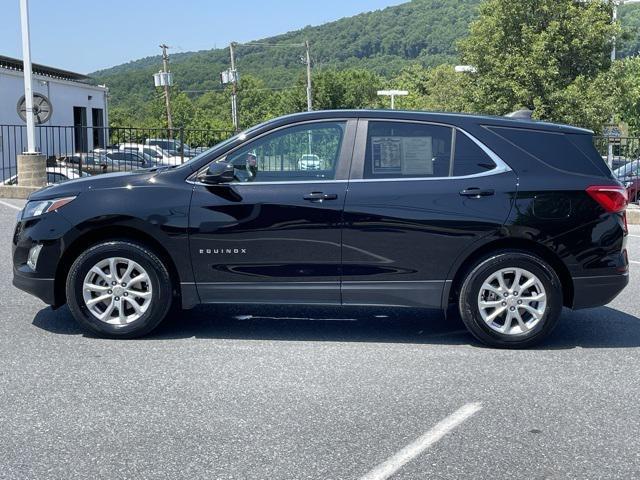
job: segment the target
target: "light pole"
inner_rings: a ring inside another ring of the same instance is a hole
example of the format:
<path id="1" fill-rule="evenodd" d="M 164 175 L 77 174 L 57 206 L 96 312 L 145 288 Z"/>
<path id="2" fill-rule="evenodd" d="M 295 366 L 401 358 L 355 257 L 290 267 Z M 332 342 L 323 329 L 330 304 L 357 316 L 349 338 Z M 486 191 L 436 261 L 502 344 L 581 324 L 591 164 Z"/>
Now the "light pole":
<path id="1" fill-rule="evenodd" d="M 377 95 L 380 96 L 387 96 L 391 97 L 391 109 L 394 110 L 395 108 L 395 97 L 398 96 L 406 96 L 410 93 L 409 92 L 405 90 L 379 90 L 381 91 L 377 91 Z"/>
<path id="2" fill-rule="evenodd" d="M 36 154 L 35 139 L 35 125 L 33 111 L 32 65 L 31 61 L 30 40 L 28 0 L 20 0 L 21 25 L 22 35 L 23 65 L 26 114 L 27 138 L 27 149 L 26 154 Z"/>

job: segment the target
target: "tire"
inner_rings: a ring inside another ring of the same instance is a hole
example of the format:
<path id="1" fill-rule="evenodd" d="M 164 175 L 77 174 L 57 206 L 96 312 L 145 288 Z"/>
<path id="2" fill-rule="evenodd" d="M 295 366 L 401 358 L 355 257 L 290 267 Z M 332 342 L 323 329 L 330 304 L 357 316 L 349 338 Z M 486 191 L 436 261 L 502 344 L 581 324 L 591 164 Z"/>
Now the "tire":
<path id="1" fill-rule="evenodd" d="M 523 251 L 513 250 L 502 250 L 484 257 L 472 266 L 462 285 L 459 297 L 459 309 L 463 322 L 472 335 L 486 345 L 499 348 L 525 348 L 533 346 L 549 335 L 558 322 L 562 310 L 563 300 L 561 283 L 554 269 L 541 258 Z M 520 288 L 525 287 L 521 293 L 514 285 L 518 274 Z"/>
<path id="2" fill-rule="evenodd" d="M 155 253 L 143 245 L 127 241 L 114 240 L 92 246 L 79 255 L 72 265 L 68 274 L 66 284 L 66 293 L 68 305 L 75 319 L 85 331 L 106 338 L 137 338 L 150 333 L 167 315 L 172 305 L 172 282 L 167 268 Z"/>

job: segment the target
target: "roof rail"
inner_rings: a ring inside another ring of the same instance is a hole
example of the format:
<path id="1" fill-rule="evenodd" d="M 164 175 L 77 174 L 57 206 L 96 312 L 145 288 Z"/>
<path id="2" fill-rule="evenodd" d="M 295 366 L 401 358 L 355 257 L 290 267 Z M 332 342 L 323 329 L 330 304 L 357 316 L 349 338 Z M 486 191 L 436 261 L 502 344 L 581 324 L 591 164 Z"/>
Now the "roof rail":
<path id="1" fill-rule="evenodd" d="M 505 117 L 510 118 L 522 120 L 532 120 L 532 116 L 534 112 L 530 109 L 524 108 L 505 115 Z"/>

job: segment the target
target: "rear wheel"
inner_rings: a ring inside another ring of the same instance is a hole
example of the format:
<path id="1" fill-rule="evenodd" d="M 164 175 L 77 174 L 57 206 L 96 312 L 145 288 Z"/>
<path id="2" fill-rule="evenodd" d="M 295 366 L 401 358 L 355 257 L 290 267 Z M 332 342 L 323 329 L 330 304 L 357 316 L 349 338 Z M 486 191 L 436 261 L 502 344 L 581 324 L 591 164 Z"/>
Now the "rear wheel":
<path id="1" fill-rule="evenodd" d="M 100 336 L 116 338 L 132 338 L 142 336 L 152 331 L 165 317 L 171 307 L 172 299 L 171 280 L 167 269 L 159 258 L 149 248 L 127 241 L 111 241 L 90 247 L 75 260 L 68 274 L 66 288 L 68 305 L 74 317 L 84 329 Z"/>
<path id="2" fill-rule="evenodd" d="M 514 250 L 497 252 L 480 260 L 474 266 L 463 283 L 459 299 L 459 307 L 462 318 L 469 331 L 478 339 L 487 345 L 504 348 L 523 348 L 531 346 L 540 341 L 549 334 L 558 322 L 562 308 L 562 288 L 558 277 L 553 268 L 540 258 L 524 252 Z"/>

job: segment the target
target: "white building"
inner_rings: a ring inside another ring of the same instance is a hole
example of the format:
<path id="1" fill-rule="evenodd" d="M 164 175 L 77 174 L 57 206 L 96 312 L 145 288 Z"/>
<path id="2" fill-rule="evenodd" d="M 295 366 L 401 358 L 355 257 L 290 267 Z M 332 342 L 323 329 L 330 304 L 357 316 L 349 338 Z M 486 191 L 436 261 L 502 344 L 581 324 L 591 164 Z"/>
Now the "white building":
<path id="1" fill-rule="evenodd" d="M 107 98 L 107 87 L 90 85 L 88 76 L 55 68 L 32 64 L 33 76 L 34 108 L 40 108 L 40 114 L 36 118 L 36 143 L 39 151 L 49 157 L 72 153 L 91 151 L 94 148 L 105 146 L 106 125 L 108 127 Z M 23 61 L 0 55 L 0 165 L 6 174 L 7 170 L 15 170 L 15 156 L 26 149 L 26 124 L 20 113 L 24 114 L 24 94 Z"/>

